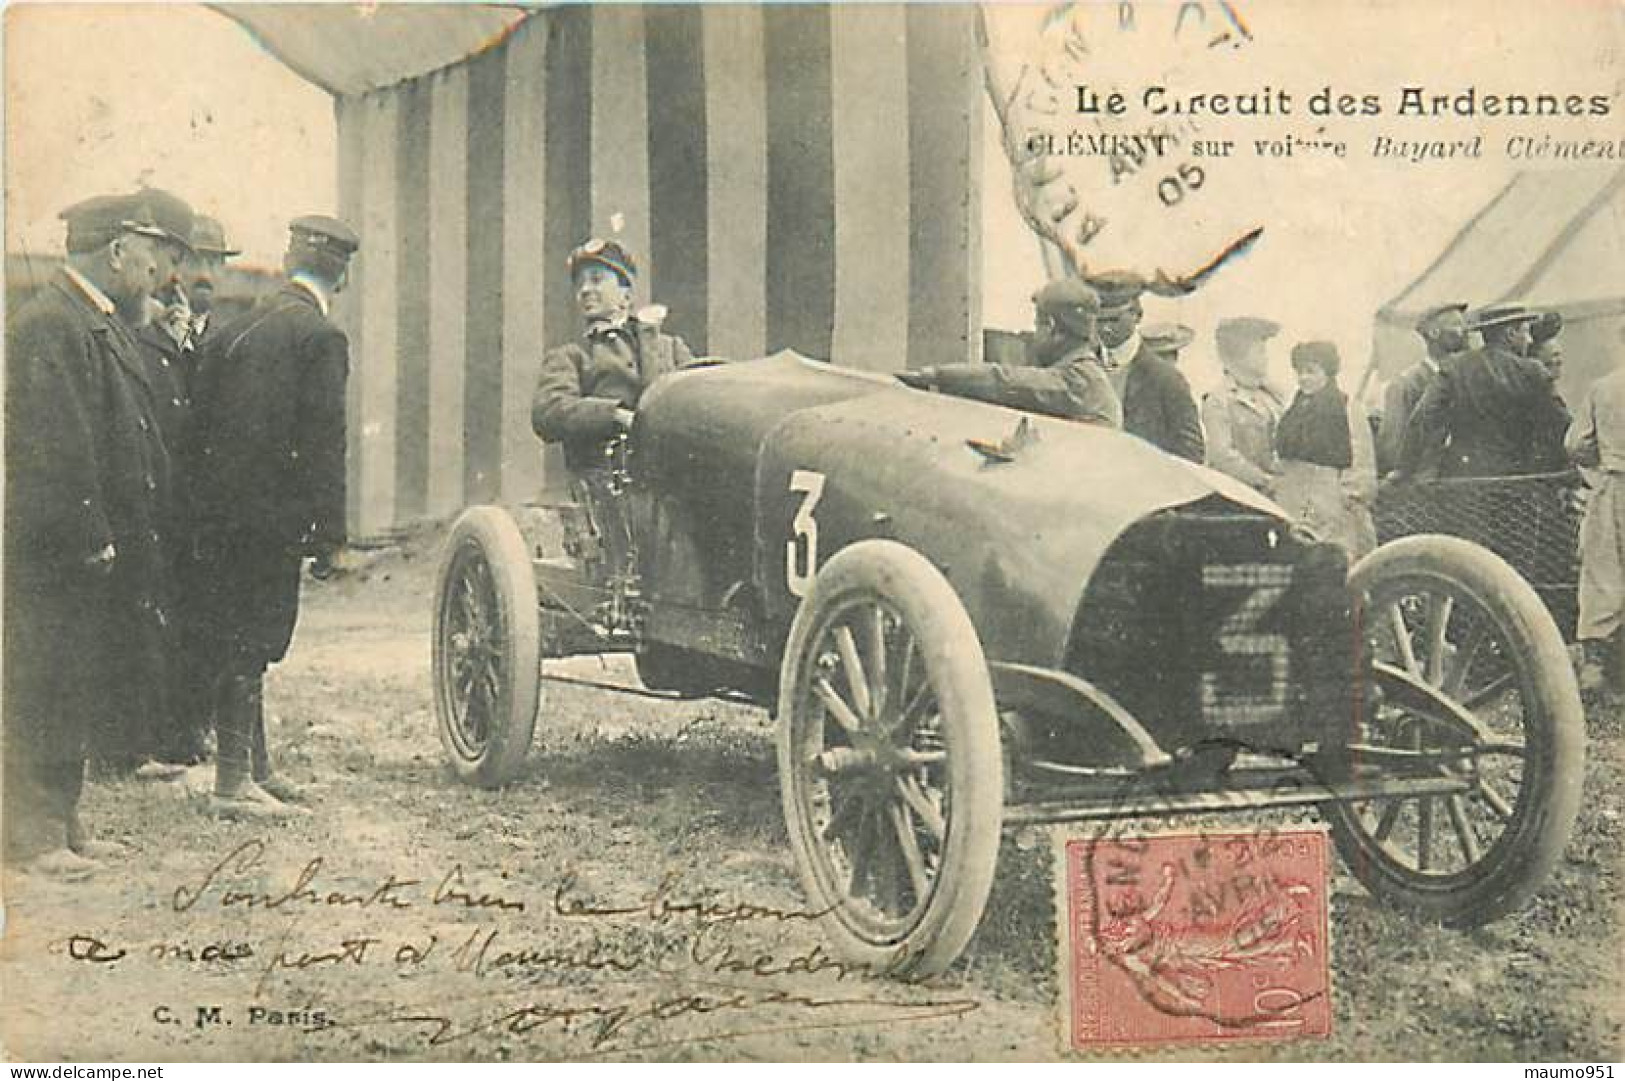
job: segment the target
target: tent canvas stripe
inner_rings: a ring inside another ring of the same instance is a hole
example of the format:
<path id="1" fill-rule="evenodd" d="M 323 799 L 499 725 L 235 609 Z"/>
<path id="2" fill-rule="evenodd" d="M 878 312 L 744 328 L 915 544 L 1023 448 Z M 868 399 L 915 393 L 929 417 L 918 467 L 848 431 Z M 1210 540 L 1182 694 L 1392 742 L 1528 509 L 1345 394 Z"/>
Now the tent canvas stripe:
<path id="1" fill-rule="evenodd" d="M 645 7 L 648 167 L 652 182 L 650 192 L 650 238 L 645 275 L 647 295 L 670 309 L 668 327 L 699 353 L 707 351 L 708 263 L 708 188 L 706 88 L 702 8 L 690 5 L 654 6 Z"/>
<path id="2" fill-rule="evenodd" d="M 835 219 L 834 248 L 835 295 L 831 359 L 840 365 L 876 371 L 896 370 L 906 364 L 908 344 L 910 178 L 909 145 L 898 124 L 909 106 L 904 9 L 891 5 L 839 5 L 832 10 L 832 127 Z"/>
<path id="3" fill-rule="evenodd" d="M 544 344 L 542 298 L 545 236 L 541 193 L 546 173 L 545 126 L 546 102 L 546 24 L 537 24 L 521 29 L 507 46 L 507 84 L 505 92 L 504 206 L 503 327 L 502 469 L 501 490 L 505 501 L 521 501 L 535 495 L 542 483 L 540 445 L 531 429 L 529 404 Z"/>
<path id="4" fill-rule="evenodd" d="M 588 236 L 591 226 L 589 188 L 591 181 L 591 113 L 580 104 L 591 83 L 593 10 L 584 6 L 564 7 L 548 14 L 547 76 L 545 88 L 545 185 L 540 199 L 544 210 L 542 278 L 543 349 L 566 340 L 577 333 L 577 319 L 566 262 L 570 250 Z M 544 451 L 543 480 L 548 489 L 560 490 L 566 479 L 560 449 L 553 445 Z"/>
<path id="5" fill-rule="evenodd" d="M 351 536 L 361 537 L 361 484 L 359 442 L 362 419 L 357 373 L 366 355 L 364 332 L 364 306 L 353 301 L 339 306 L 333 315 L 346 334 L 349 346 L 350 370 L 346 399 L 347 459 L 346 466 L 347 530 Z M 335 98 L 335 115 L 337 131 L 337 174 L 339 193 L 339 213 L 347 222 L 363 222 L 362 208 L 365 201 L 364 173 L 362 169 L 365 99 L 353 97 Z M 357 296 L 365 292 L 366 262 L 371 254 L 363 239 L 363 248 L 354 259 L 352 270 L 360 287 Z"/>
<path id="6" fill-rule="evenodd" d="M 975 358 L 977 210 L 969 196 L 979 148 L 977 59 L 970 13 L 899 6 L 717 5 L 650 8 L 566 5 L 535 14 L 502 44 L 447 70 L 339 105 L 342 209 L 364 233 L 354 292 L 338 308 L 354 343 L 350 404 L 352 530 L 374 538 L 425 516 L 444 517 L 471 503 L 556 494 L 566 479 L 557 448 L 541 450 L 528 424 L 531 392 L 542 352 L 579 332 L 565 256 L 582 239 L 609 231 L 611 214 L 622 214 L 620 235 L 645 268 L 638 295 L 670 307 L 669 327 L 700 352 L 743 359 L 786 347 L 871 371 Z"/>
<path id="7" fill-rule="evenodd" d="M 1540 280 L 1560 254 L 1571 247 L 1577 237 L 1598 213 L 1617 197 L 1625 182 L 1625 169 L 1620 169 L 1585 205 L 1580 211 L 1568 220 L 1537 258 L 1532 261 L 1525 272 L 1500 300 L 1506 300 L 1523 296 Z"/>
<path id="8" fill-rule="evenodd" d="M 425 80 L 417 80 L 401 88 L 396 146 L 397 288 L 399 317 L 397 347 L 398 357 L 396 467 L 397 522 L 409 522 L 423 518 L 427 511 L 428 478 L 429 372 L 429 295 L 432 270 L 426 255 L 428 251 L 431 88 Z"/>
<path id="9" fill-rule="evenodd" d="M 364 197 L 361 232 L 370 270 L 364 277 L 361 293 L 367 350 L 352 367 L 362 423 L 351 444 L 359 455 L 360 499 L 356 527 L 362 536 L 377 536 L 396 525 L 395 496 L 396 363 L 399 323 L 396 267 L 397 229 L 395 198 L 399 97 L 395 94 L 366 97 L 362 105 L 362 163 Z"/>
<path id="10" fill-rule="evenodd" d="M 969 361 L 976 355 L 975 260 L 980 225 L 969 181 L 979 161 L 981 84 L 970 59 L 975 57 L 975 8 L 932 5 L 907 7 L 908 135 L 910 172 L 909 257 L 911 288 L 905 310 L 909 328 L 909 367 Z"/>
<path id="11" fill-rule="evenodd" d="M 818 358 L 829 358 L 834 316 L 834 187 L 832 149 L 829 137 L 832 110 L 830 9 L 825 5 L 785 5 L 770 5 L 763 10 L 765 69 L 773 75 L 766 88 L 767 138 L 767 350 L 790 348 Z"/>
<path id="12" fill-rule="evenodd" d="M 468 81 L 466 69 L 458 67 L 432 80 L 430 135 L 430 195 L 428 252 L 432 278 L 426 306 L 429 312 L 429 356 L 430 366 L 428 511 L 439 518 L 455 513 L 464 506 L 464 392 L 466 345 L 463 313 L 467 282 L 467 151 Z"/>
<path id="13" fill-rule="evenodd" d="M 467 246 L 465 429 L 465 495 L 474 502 L 490 501 L 498 497 L 501 479 L 503 374 L 502 363 L 502 301 L 504 191 L 505 49 L 485 53 L 469 63 L 467 208 L 468 212 Z"/>
<path id="14" fill-rule="evenodd" d="M 647 259 L 650 248 L 650 200 L 648 114 L 646 98 L 644 23 L 640 8 L 630 5 L 610 5 L 595 9 L 590 87 L 592 227 L 595 235 L 614 236 L 631 249 L 636 258 Z M 618 214 L 622 228 L 613 228 Z"/>
<path id="15" fill-rule="evenodd" d="M 749 4 L 702 5 L 704 81 L 706 118 L 705 145 L 709 164 L 706 195 L 708 233 L 706 240 L 708 302 L 706 348 L 710 354 L 737 359 L 760 356 L 766 353 L 767 231 L 767 126 L 762 7 Z"/>

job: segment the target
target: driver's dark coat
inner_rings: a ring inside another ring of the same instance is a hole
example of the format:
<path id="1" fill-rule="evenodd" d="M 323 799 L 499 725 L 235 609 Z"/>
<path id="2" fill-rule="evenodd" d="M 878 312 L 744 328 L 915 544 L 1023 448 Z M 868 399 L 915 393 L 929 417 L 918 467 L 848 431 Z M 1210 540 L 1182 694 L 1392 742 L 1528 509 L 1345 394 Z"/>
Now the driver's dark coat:
<path id="1" fill-rule="evenodd" d="M 545 441 L 563 443 L 567 467 L 579 472 L 602 462 L 602 445 L 619 430 L 614 416 L 618 408 L 635 409 L 644 390 L 658 378 L 692 364 L 694 359 L 683 340 L 635 322 L 552 348 L 544 355 L 532 405 L 533 430 Z"/>

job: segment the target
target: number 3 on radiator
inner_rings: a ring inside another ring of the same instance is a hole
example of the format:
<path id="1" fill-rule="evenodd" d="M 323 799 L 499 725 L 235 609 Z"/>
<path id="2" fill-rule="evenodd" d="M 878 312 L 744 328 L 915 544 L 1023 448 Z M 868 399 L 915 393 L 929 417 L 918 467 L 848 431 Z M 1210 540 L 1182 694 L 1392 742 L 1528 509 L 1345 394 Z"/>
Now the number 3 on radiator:
<path id="1" fill-rule="evenodd" d="M 789 490 L 793 493 L 802 493 L 802 498 L 791 524 L 792 535 L 786 544 L 786 578 L 788 591 L 796 597 L 805 597 L 816 572 L 818 559 L 818 527 L 813 512 L 823 492 L 826 477 L 821 473 L 805 470 L 795 470 L 790 477 Z"/>

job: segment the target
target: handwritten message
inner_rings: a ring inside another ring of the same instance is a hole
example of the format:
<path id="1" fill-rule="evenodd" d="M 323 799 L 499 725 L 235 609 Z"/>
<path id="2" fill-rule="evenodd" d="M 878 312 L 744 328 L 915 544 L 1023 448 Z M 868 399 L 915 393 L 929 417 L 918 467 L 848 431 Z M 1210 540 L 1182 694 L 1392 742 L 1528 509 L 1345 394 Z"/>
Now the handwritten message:
<path id="1" fill-rule="evenodd" d="M 151 1025 L 225 1034 L 234 1028 L 277 1029 L 315 1040 L 364 1030 L 426 1047 L 479 1046 L 478 1040 L 551 1039 L 542 1055 L 592 1055 L 736 1038 L 762 1032 L 925 1022 L 972 1013 L 980 1004 L 948 984 L 909 978 L 890 966 L 851 965 L 828 952 L 817 923 L 826 913 L 718 893 L 672 872 L 651 888 L 619 896 L 564 869 L 542 890 L 517 886 L 464 865 L 360 876 L 320 853 L 300 860 L 258 838 L 246 841 L 169 887 L 158 902 L 157 935 L 141 939 L 84 929 L 52 946 L 69 965 L 132 975 L 131 988 L 165 989 L 148 1011 Z M 189 1002 L 172 992 L 178 987 L 195 993 Z"/>

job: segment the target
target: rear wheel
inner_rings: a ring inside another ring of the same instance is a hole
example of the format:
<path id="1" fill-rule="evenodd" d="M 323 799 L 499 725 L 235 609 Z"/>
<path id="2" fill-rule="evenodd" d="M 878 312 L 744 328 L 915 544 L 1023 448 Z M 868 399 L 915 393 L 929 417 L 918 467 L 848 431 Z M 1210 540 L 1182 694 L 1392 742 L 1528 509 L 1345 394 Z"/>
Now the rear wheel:
<path id="1" fill-rule="evenodd" d="M 438 580 L 433 666 L 439 738 L 455 770 L 462 779 L 487 787 L 500 786 L 517 776 L 530 747 L 539 700 L 539 627 L 536 586 L 528 549 L 518 527 L 503 510 L 489 506 L 471 508 L 457 520 L 447 541 Z"/>
<path id="2" fill-rule="evenodd" d="M 1379 696 L 1342 755 L 1343 768 L 1357 776 L 1457 782 L 1461 791 L 1367 800 L 1328 809 L 1337 845 L 1353 873 L 1379 898 L 1454 927 L 1481 925 L 1528 902 L 1553 867 L 1569 838 L 1577 813 L 1583 774 L 1584 721 L 1578 690 L 1560 633 L 1533 589 L 1497 556 L 1469 542 L 1433 534 L 1394 540 L 1361 561 L 1351 573 L 1351 586 L 1359 599 L 1363 639 L 1373 653 Z"/>
<path id="3" fill-rule="evenodd" d="M 1003 794 L 999 722 L 987 666 L 975 629 L 950 585 L 923 556 L 898 543 L 872 539 L 843 549 L 819 572 L 793 623 L 781 670 L 779 764 L 784 812 L 801 879 L 836 948 L 846 958 L 893 974 L 939 973 L 957 958 L 976 930 L 992 883 L 1000 836 Z"/>

